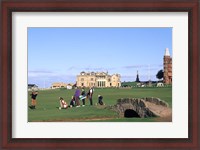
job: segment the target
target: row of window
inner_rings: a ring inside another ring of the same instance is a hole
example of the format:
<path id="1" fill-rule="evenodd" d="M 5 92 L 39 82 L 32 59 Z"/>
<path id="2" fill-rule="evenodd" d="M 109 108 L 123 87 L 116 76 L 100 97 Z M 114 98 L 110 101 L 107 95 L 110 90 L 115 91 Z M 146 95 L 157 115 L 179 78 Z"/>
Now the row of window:
<path id="1" fill-rule="evenodd" d="M 97 83 L 97 87 L 106 87 L 106 82 L 104 81 L 98 81 Z M 95 86 L 95 83 L 89 83 L 89 86 Z M 81 86 L 88 86 L 83 84 L 85 83 L 81 83 Z M 121 86 L 119 85 L 121 84 L 117 83 L 118 86 Z M 112 86 L 112 83 L 110 83 L 110 86 Z"/>
<path id="2" fill-rule="evenodd" d="M 98 81 L 98 87 L 105 87 L 105 81 Z"/>
<path id="3" fill-rule="evenodd" d="M 90 81 L 94 81 L 94 78 L 90 78 Z M 84 78 L 81 78 L 81 81 L 84 81 Z M 109 82 L 112 80 L 110 79 L 108 79 L 108 83 Z M 98 78 L 101 79 L 105 79 L 103 78 Z M 116 79 L 114 78 L 112 79 L 114 80 Z M 119 80 L 119 79 L 118 78 L 118 80 Z"/>
<path id="4" fill-rule="evenodd" d="M 95 83 L 90 83 L 89 86 L 95 86 Z M 81 86 L 87 86 L 83 84 L 85 83 L 81 83 Z"/>
<path id="5" fill-rule="evenodd" d="M 84 78 L 81 78 L 81 81 L 84 81 Z M 92 78 L 89 80 L 94 81 L 94 79 Z"/>

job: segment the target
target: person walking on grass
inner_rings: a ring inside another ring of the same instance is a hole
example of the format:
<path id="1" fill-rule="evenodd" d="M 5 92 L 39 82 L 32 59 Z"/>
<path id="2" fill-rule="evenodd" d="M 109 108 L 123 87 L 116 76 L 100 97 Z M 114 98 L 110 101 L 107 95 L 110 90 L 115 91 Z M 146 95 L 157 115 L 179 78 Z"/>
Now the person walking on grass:
<path id="1" fill-rule="evenodd" d="M 32 91 L 31 95 L 30 93 L 31 99 L 31 106 L 28 107 L 31 109 L 35 109 L 36 107 L 37 101 L 36 103 L 36 98 L 38 94 L 38 92 L 36 91 Z"/>
<path id="2" fill-rule="evenodd" d="M 80 87 L 78 87 L 75 92 L 74 97 L 75 97 L 76 107 L 80 107 L 79 98 L 79 97 L 81 93 L 80 89 L 78 88 Z"/>
<path id="3" fill-rule="evenodd" d="M 83 106 L 82 104 L 83 108 L 85 106 L 85 102 L 86 96 L 84 88 L 82 88 L 81 98 Z"/>
<path id="4" fill-rule="evenodd" d="M 90 101 L 90 105 L 93 105 L 93 100 L 92 99 L 94 90 L 92 86 L 89 90 L 88 95 L 88 97 Z"/>

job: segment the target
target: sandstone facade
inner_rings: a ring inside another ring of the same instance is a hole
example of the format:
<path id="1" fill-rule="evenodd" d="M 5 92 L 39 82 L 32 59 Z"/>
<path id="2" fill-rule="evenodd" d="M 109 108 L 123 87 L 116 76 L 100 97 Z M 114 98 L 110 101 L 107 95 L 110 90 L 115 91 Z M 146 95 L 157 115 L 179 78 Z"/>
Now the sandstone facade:
<path id="1" fill-rule="evenodd" d="M 120 78 L 121 78 L 120 74 L 117 74 L 109 75 L 108 72 L 81 72 L 77 77 L 76 82 L 78 87 L 102 87 L 100 88 L 109 87 L 121 87 L 121 83 Z"/>

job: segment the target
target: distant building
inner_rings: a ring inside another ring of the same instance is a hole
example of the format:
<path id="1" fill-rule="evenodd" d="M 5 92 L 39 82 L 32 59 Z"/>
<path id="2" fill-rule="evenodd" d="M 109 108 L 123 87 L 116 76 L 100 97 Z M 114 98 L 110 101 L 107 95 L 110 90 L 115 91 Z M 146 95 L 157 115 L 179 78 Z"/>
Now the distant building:
<path id="1" fill-rule="evenodd" d="M 106 73 L 104 72 L 81 72 L 80 75 L 77 75 L 77 79 L 76 82 L 78 87 L 120 87 L 121 85 L 121 83 L 120 78 L 121 78 L 120 74 L 117 74 L 109 75 L 107 71 Z"/>
<path id="2" fill-rule="evenodd" d="M 170 49 L 166 48 L 164 57 L 163 62 L 164 69 L 162 70 L 164 70 L 163 77 L 163 83 L 168 84 L 172 84 L 172 58 L 170 56 L 169 50 Z"/>
<path id="3" fill-rule="evenodd" d="M 155 86 L 160 87 L 164 87 L 164 84 L 162 83 L 157 83 L 157 85 Z"/>
<path id="4" fill-rule="evenodd" d="M 140 82 L 139 77 L 138 71 L 137 70 L 137 75 L 135 83 L 136 82 Z"/>
<path id="5" fill-rule="evenodd" d="M 28 84 L 28 90 L 37 90 L 38 88 L 39 87 L 35 84 Z"/>
<path id="6" fill-rule="evenodd" d="M 52 84 L 51 87 L 52 89 L 63 88 L 67 88 L 67 84 L 62 82 L 56 82 Z"/>
<path id="7" fill-rule="evenodd" d="M 68 89 L 72 89 L 73 88 L 73 84 L 67 84 L 66 88 Z"/>

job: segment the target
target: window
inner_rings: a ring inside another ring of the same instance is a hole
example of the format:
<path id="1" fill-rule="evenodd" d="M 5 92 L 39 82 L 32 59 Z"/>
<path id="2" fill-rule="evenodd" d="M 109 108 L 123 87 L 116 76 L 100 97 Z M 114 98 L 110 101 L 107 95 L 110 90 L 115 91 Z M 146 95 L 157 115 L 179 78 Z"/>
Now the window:
<path id="1" fill-rule="evenodd" d="M 95 79 L 91 78 L 91 82 L 92 81 Z"/>
<path id="2" fill-rule="evenodd" d="M 84 81 L 84 78 L 81 78 L 81 81 Z"/>

